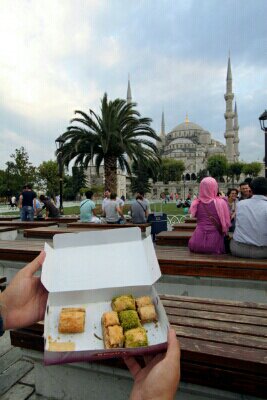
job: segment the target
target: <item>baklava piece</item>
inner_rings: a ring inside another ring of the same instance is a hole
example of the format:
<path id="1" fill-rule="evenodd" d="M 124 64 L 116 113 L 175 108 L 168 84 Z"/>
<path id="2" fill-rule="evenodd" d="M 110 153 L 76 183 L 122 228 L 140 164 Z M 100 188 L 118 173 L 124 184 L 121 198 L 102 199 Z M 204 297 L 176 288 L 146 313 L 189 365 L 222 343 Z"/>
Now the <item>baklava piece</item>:
<path id="1" fill-rule="evenodd" d="M 122 348 L 124 343 L 124 338 L 123 331 L 122 327 L 118 325 L 113 325 L 115 326 L 103 327 L 104 344 L 106 349 L 117 348 Z"/>
<path id="2" fill-rule="evenodd" d="M 146 346 L 148 345 L 148 341 L 146 331 L 144 328 L 134 328 L 136 329 L 131 329 L 126 332 L 125 333 L 125 347 L 128 348 L 132 348 Z"/>
<path id="3" fill-rule="evenodd" d="M 141 321 L 141 323 L 155 322 L 158 320 L 155 308 L 153 304 L 151 304 L 142 307 L 138 309 L 139 316 Z"/>
<path id="4" fill-rule="evenodd" d="M 139 318 L 137 312 L 133 310 L 125 310 L 127 311 L 122 311 L 119 313 L 119 317 L 120 323 L 123 328 L 123 330 L 124 332 L 130 329 L 139 327 L 141 326 Z"/>
<path id="5" fill-rule="evenodd" d="M 132 295 L 124 295 L 113 298 L 111 305 L 113 310 L 113 311 L 120 312 L 126 310 L 136 310 L 135 303 L 135 301 Z"/>
<path id="6" fill-rule="evenodd" d="M 75 351 L 75 343 L 73 342 L 49 342 L 49 345 L 48 350 L 51 351 L 56 352 L 60 352 Z"/>
<path id="7" fill-rule="evenodd" d="M 107 312 L 103 314 L 102 319 L 102 323 L 104 327 L 112 326 L 121 324 L 120 323 L 119 320 L 118 313 L 114 311 L 110 311 L 112 312 Z"/>
<path id="8" fill-rule="evenodd" d="M 153 304 L 152 300 L 150 296 L 141 296 L 143 297 L 136 298 L 136 302 L 137 308 L 141 308 L 141 307 Z"/>
<path id="9" fill-rule="evenodd" d="M 74 333 L 82 333 L 84 332 L 85 320 L 85 314 L 86 312 L 84 308 L 63 308 L 60 314 L 59 325 L 58 329 L 59 333 L 69 334 Z"/>

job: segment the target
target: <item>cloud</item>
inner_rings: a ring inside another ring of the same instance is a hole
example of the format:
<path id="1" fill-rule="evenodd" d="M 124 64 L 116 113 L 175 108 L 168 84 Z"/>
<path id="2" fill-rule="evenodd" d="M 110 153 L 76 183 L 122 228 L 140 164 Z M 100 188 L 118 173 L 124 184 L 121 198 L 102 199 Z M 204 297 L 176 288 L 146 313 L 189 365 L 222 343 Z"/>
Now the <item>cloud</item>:
<path id="1" fill-rule="evenodd" d="M 240 137 L 239 149 L 241 154 L 240 157 L 243 161 L 247 162 L 258 161 L 262 162 L 264 155 L 264 133 L 260 129 L 260 125 L 258 128 L 254 126 L 247 126 L 239 130 L 239 139 Z"/>

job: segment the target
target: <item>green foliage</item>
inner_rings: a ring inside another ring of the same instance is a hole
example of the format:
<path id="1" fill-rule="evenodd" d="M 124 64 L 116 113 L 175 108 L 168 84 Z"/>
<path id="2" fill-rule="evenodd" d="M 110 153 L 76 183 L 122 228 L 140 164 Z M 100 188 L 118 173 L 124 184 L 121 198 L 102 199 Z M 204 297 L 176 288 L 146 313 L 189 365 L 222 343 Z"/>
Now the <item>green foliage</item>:
<path id="1" fill-rule="evenodd" d="M 68 166 L 73 159 L 75 166 L 83 165 L 86 169 L 91 162 L 95 162 L 97 173 L 102 162 L 104 161 L 105 185 L 116 192 L 117 188 L 117 180 L 116 172 L 117 166 L 131 174 L 129 159 L 135 161 L 139 158 L 150 159 L 154 160 L 159 158 L 158 150 L 155 144 L 146 138 L 151 138 L 157 140 L 161 140 L 150 126 L 151 122 L 151 118 L 141 118 L 139 112 L 134 108 L 137 104 L 133 103 L 127 104 L 127 101 L 118 98 L 113 101 L 108 101 L 107 94 L 104 94 L 101 104 L 101 112 L 98 116 L 94 111 L 90 109 L 88 114 L 81 111 L 74 111 L 79 116 L 71 120 L 72 124 L 63 135 L 65 142 L 62 149 L 63 162 Z"/>
<path id="2" fill-rule="evenodd" d="M 202 179 L 208 176 L 208 170 L 206 169 L 201 169 L 197 174 L 197 182 L 200 183 Z"/>
<path id="3" fill-rule="evenodd" d="M 73 188 L 73 191 L 76 196 L 80 191 L 80 189 L 85 186 L 86 186 L 86 178 L 85 174 L 84 169 L 81 165 L 81 167 L 74 166 L 72 169 Z"/>
<path id="4" fill-rule="evenodd" d="M 15 149 L 15 153 L 10 155 L 12 161 L 6 161 L 6 170 L 2 174 L 2 178 L 4 181 L 2 182 L 3 186 L 1 186 L 0 191 L 9 195 L 14 194 L 19 194 L 23 186 L 27 183 L 35 184 L 36 180 L 36 168 L 30 163 L 28 154 L 23 146 L 19 149 Z"/>
<path id="5" fill-rule="evenodd" d="M 245 164 L 243 170 L 244 174 L 253 177 L 253 178 L 258 176 L 262 168 L 262 167 L 261 163 L 257 162 L 250 162 L 252 163 Z"/>
<path id="6" fill-rule="evenodd" d="M 209 172 L 209 175 L 217 179 L 222 178 L 227 172 L 227 160 L 225 156 L 221 155 L 213 155 L 208 158 L 207 168 Z"/>
<path id="7" fill-rule="evenodd" d="M 184 172 L 185 168 L 183 161 L 177 160 L 170 158 L 163 158 L 160 166 L 159 171 L 157 178 L 157 180 L 162 181 L 166 184 L 170 181 L 175 181 L 177 182 L 181 180 L 182 173 Z"/>
<path id="8" fill-rule="evenodd" d="M 229 163 L 227 167 L 227 175 L 234 181 L 235 178 L 237 182 L 240 180 L 240 176 L 243 171 L 244 167 L 244 163 L 240 162 L 236 162 L 232 163 Z"/>
<path id="9" fill-rule="evenodd" d="M 132 193 L 143 192 L 145 193 L 150 192 L 151 188 L 151 184 L 149 182 L 150 177 L 151 179 L 156 180 L 156 176 L 159 170 L 160 165 L 158 161 L 154 162 L 156 161 L 145 160 L 141 158 L 142 159 L 135 160 L 132 165 L 132 171 L 134 175 L 131 179 L 131 189 Z"/>
<path id="10" fill-rule="evenodd" d="M 59 193 L 59 184 L 58 165 L 57 161 L 49 160 L 50 161 L 45 161 L 40 164 L 37 171 L 38 175 L 38 182 L 39 186 L 44 192 L 50 196 L 54 197 L 55 195 Z"/>

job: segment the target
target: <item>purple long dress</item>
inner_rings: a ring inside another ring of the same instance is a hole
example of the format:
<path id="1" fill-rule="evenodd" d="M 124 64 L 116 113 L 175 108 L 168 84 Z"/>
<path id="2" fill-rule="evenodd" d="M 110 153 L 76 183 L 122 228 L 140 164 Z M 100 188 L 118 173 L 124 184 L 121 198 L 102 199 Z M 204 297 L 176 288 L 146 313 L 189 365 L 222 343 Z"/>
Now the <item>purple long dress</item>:
<path id="1" fill-rule="evenodd" d="M 198 206 L 196 215 L 197 221 L 197 226 L 189 242 L 189 247 L 190 251 L 197 253 L 216 254 L 221 254 L 225 253 L 224 238 L 223 234 L 220 234 L 217 229 L 210 220 L 209 216 L 205 210 L 202 202 L 200 202 Z M 210 213 L 218 223 L 220 226 L 220 221 L 213 201 L 206 205 Z"/>

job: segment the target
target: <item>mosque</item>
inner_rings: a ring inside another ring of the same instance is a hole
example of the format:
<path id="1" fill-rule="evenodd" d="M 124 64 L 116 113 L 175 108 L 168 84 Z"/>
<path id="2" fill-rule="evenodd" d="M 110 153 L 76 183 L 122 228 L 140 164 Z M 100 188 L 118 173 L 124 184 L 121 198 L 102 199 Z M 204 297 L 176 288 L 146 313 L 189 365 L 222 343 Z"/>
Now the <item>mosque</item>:
<path id="1" fill-rule="evenodd" d="M 162 192 L 184 193 L 193 192 L 197 184 L 196 179 L 199 171 L 205 169 L 208 158 L 212 155 L 225 155 L 229 162 L 234 162 L 239 160 L 239 132 L 237 106 L 236 102 L 233 110 L 233 104 L 234 94 L 232 90 L 232 80 L 231 61 L 229 55 L 228 62 L 226 84 L 226 92 L 224 96 L 226 104 L 226 110 L 224 114 L 226 125 L 224 136 L 225 140 L 225 144 L 212 138 L 212 134 L 207 130 L 195 123 L 190 121 L 187 114 L 184 122 L 176 126 L 168 133 L 165 132 L 165 126 L 164 113 L 162 113 L 161 128 L 159 135 L 162 141 L 157 144 L 162 157 L 165 158 L 170 158 L 183 161 L 185 166 L 185 171 L 181 182 L 169 182 L 167 185 L 162 182 L 157 182 L 152 186 L 151 197 L 159 197 Z M 118 196 L 125 195 L 130 198 L 130 180 L 122 171 L 118 171 L 118 188 L 117 192 Z M 127 97 L 127 103 L 132 102 L 130 80 L 128 80 Z M 88 181 L 92 181 L 92 174 L 91 172 Z M 101 177 L 103 183 L 103 176 Z"/>
<path id="2" fill-rule="evenodd" d="M 185 180 L 196 180 L 197 173 L 202 169 L 204 169 L 208 158 L 212 155 L 224 154 L 229 162 L 234 162 L 239 160 L 239 148 L 238 150 L 239 139 L 238 130 L 239 132 L 237 107 L 236 103 L 233 111 L 233 103 L 234 95 L 232 91 L 232 81 L 231 62 L 229 56 L 228 63 L 226 85 L 226 92 L 224 96 L 226 103 L 226 111 L 224 115 L 226 122 L 226 129 L 224 134 L 226 145 L 217 140 L 213 139 L 211 133 L 197 124 L 189 121 L 187 114 L 184 122 L 176 126 L 168 133 L 165 132 L 165 126 L 164 113 L 162 113 L 161 130 L 159 134 L 162 142 L 158 142 L 158 147 L 163 158 L 171 158 L 183 161 L 185 166 Z M 128 80 L 127 102 L 132 101 L 130 83 Z"/>

